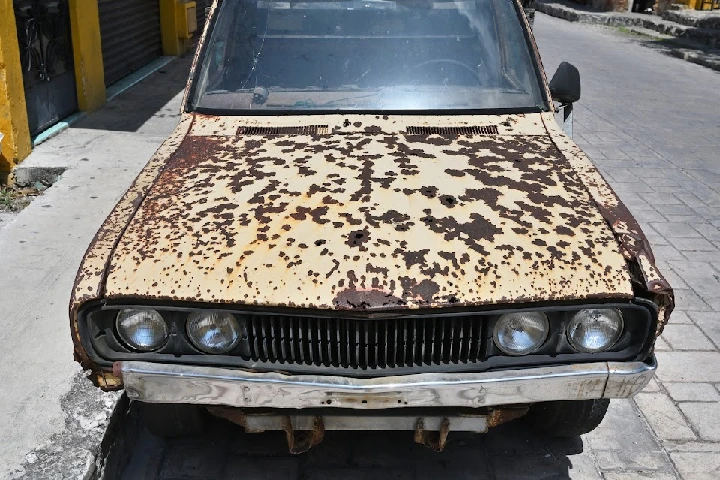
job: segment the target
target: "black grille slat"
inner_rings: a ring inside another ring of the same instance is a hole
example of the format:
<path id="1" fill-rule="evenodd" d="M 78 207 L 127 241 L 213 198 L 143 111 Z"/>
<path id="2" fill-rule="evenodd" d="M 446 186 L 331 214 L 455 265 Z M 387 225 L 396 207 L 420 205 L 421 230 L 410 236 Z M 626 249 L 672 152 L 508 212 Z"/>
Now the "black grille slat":
<path id="1" fill-rule="evenodd" d="M 401 332 L 401 336 L 400 340 L 401 344 L 401 349 L 399 361 L 399 365 L 397 366 L 404 367 L 411 366 L 411 362 L 409 360 L 409 350 L 411 330 L 411 320 L 407 319 L 401 322 L 402 327 Z"/>
<path id="2" fill-rule="evenodd" d="M 483 126 L 462 126 L 450 127 L 428 126 L 408 126 L 406 129 L 406 133 L 412 135 L 450 135 L 454 136 L 463 135 L 498 135 L 499 131 L 497 125 L 487 125 Z"/>
<path id="3" fill-rule="evenodd" d="M 379 329 L 379 325 L 376 321 L 371 324 L 373 332 L 373 351 L 372 368 L 377 368 L 380 364 L 380 346 Z"/>
<path id="4" fill-rule="evenodd" d="M 297 331 L 296 327 L 297 325 L 296 319 L 289 319 L 290 343 L 290 353 L 291 357 L 287 360 L 292 363 L 292 359 L 299 359 L 300 355 L 299 354 L 298 342 Z"/>
<path id="5" fill-rule="evenodd" d="M 470 359 L 470 344 L 472 340 L 471 335 L 471 323 L 466 319 L 462 320 L 463 328 L 463 340 L 461 348 L 461 358 L 463 363 L 467 363 Z"/>
<path id="6" fill-rule="evenodd" d="M 277 361 L 281 361 L 282 359 L 281 347 L 282 335 L 282 329 L 279 317 L 270 317 L 270 325 L 272 340 L 272 348 L 273 354 Z"/>
<path id="7" fill-rule="evenodd" d="M 297 327 L 298 341 L 299 359 L 299 363 L 307 363 L 306 360 L 307 357 L 306 352 L 306 344 L 304 330 L 306 330 L 302 327 L 301 323 L 303 319 L 299 319 Z"/>
<path id="8" fill-rule="evenodd" d="M 318 320 L 314 318 L 309 320 L 310 326 L 308 338 L 310 339 L 309 344 L 309 358 L 310 364 L 318 365 L 318 356 L 317 352 L 318 348 L 318 337 L 317 324 Z"/>
<path id="9" fill-rule="evenodd" d="M 282 330 L 281 353 L 281 362 L 283 363 L 287 362 L 290 357 L 289 354 L 289 342 L 290 344 L 289 335 L 289 319 L 286 317 L 280 317 L 279 321 L 281 325 Z"/>
<path id="10" fill-rule="evenodd" d="M 435 338 L 434 353 L 433 359 L 433 363 L 439 363 L 442 361 L 443 347 L 443 343 L 445 334 L 445 330 L 444 326 L 442 322 L 437 322 L 434 338 Z"/>
<path id="11" fill-rule="evenodd" d="M 419 366 L 423 364 L 424 352 L 424 344 L 423 340 L 424 326 L 424 322 L 419 319 L 414 319 L 414 335 L 413 342 L 415 345 L 416 354 L 415 352 L 415 364 Z"/>
<path id="12" fill-rule="evenodd" d="M 470 357 L 472 361 L 478 360 L 480 357 L 481 349 L 480 351 L 481 326 L 474 321 L 471 328 L 472 334 L 472 345 L 470 351 Z"/>
<path id="13" fill-rule="evenodd" d="M 450 332 L 449 330 L 448 353 L 448 362 L 452 362 L 454 363 L 458 360 L 454 356 L 454 343 L 456 334 L 455 329 L 455 319 L 451 318 L 448 323 Z"/>
<path id="14" fill-rule="evenodd" d="M 334 320 L 334 329 L 336 336 L 337 341 L 336 342 L 336 357 L 334 365 L 337 366 L 343 366 L 342 340 L 341 342 L 342 335 L 341 326 L 341 322 Z"/>
<path id="15" fill-rule="evenodd" d="M 263 338 L 263 349 L 265 358 L 270 361 L 274 360 L 271 355 L 271 350 L 270 346 L 272 338 L 270 333 L 267 327 L 267 322 L 270 320 L 266 317 L 262 317 L 260 322 L 261 324 L 261 331 Z"/>
<path id="16" fill-rule="evenodd" d="M 351 321 L 352 331 L 352 337 L 354 337 L 354 343 L 351 347 L 351 349 L 354 353 L 352 357 L 351 364 L 353 368 L 358 368 L 360 360 L 360 337 L 359 326 L 356 321 Z"/>
<path id="17" fill-rule="evenodd" d="M 325 336 L 324 323 L 325 319 L 319 318 L 315 319 L 316 323 L 316 328 L 318 335 L 317 345 L 318 355 L 316 362 L 322 365 L 327 365 L 325 355 Z"/>
<path id="18" fill-rule="evenodd" d="M 388 361 L 390 339 L 389 334 L 390 322 L 383 322 L 383 335 L 382 342 L 384 346 L 382 349 L 383 353 L 382 358 L 380 365 L 381 367 L 386 368 L 389 366 L 389 359 Z"/>
<path id="19" fill-rule="evenodd" d="M 361 347 L 360 368 L 367 368 L 369 361 L 369 334 L 368 323 L 364 321 L 360 321 L 361 329 Z"/>
<path id="20" fill-rule="evenodd" d="M 426 322 L 426 326 L 425 330 L 426 332 L 425 339 L 426 339 L 424 347 L 425 348 L 424 363 L 427 365 L 431 365 L 433 358 L 433 349 L 435 342 L 435 334 L 434 330 L 435 326 L 435 322 L 434 319 L 428 319 Z"/>
<path id="21" fill-rule="evenodd" d="M 417 367 L 424 365 L 441 365 L 478 362 L 482 356 L 482 317 L 430 317 L 375 319 L 356 319 L 317 317 L 300 317 L 280 315 L 250 315 L 247 332 L 248 336 L 249 358 L 258 361 L 373 370 L 384 368 Z"/>
<path id="22" fill-rule="evenodd" d="M 326 365 L 336 365 L 335 360 L 333 357 L 334 349 L 332 344 L 333 342 L 333 332 L 331 328 L 332 319 L 327 318 L 329 319 L 325 319 L 325 323 L 326 341 L 325 345 L 326 351 Z"/>
<path id="23" fill-rule="evenodd" d="M 261 360 L 266 361 L 267 359 L 262 348 L 262 340 L 261 340 L 263 336 L 260 330 L 259 326 L 260 318 L 253 318 L 252 323 L 252 328 L 254 340 L 253 342 L 255 349 L 255 354 L 257 359 Z"/>
<path id="24" fill-rule="evenodd" d="M 348 322 L 340 322 L 340 337 L 342 341 L 338 343 L 340 343 L 340 350 L 341 366 L 345 368 L 349 367 L 349 342 L 350 336 L 348 326 Z"/>
<path id="25" fill-rule="evenodd" d="M 408 365 L 412 367 L 416 365 L 420 365 L 420 363 L 417 363 L 417 358 L 415 355 L 415 346 L 417 343 L 417 320 L 413 318 L 409 323 L 410 331 L 412 334 L 408 336 Z"/>
<path id="26" fill-rule="evenodd" d="M 453 318 L 452 322 L 454 335 L 452 350 L 453 354 L 453 363 L 459 363 L 460 359 L 459 355 L 460 347 L 462 336 L 462 330 L 459 326 L 459 321 L 457 318 Z"/>

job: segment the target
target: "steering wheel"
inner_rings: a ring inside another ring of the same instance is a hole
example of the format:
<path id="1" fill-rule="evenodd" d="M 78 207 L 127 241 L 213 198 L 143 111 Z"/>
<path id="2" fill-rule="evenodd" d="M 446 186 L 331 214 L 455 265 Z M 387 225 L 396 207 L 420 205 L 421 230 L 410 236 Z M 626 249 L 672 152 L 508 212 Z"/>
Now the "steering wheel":
<path id="1" fill-rule="evenodd" d="M 415 65 L 408 70 L 412 71 L 424 67 L 432 65 L 443 64 L 453 65 L 454 66 L 459 67 L 470 73 L 475 80 L 477 81 L 478 85 L 482 85 L 483 82 L 479 75 L 478 71 L 474 68 L 462 62 L 453 59 L 443 58 L 439 58 L 425 61 Z"/>

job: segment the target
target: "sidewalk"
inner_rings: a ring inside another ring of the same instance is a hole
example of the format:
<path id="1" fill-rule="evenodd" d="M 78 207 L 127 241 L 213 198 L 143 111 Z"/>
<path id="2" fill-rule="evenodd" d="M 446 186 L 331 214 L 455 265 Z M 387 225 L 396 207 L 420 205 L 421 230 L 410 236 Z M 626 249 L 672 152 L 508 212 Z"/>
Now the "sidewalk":
<path id="1" fill-rule="evenodd" d="M 0 225 L 0 423 L 0 478 L 14 478 L 25 472 L 24 479 L 67 478 L 91 465 L 117 394 L 101 394 L 83 378 L 73 358 L 67 311 L 72 284 L 84 251 L 108 213 L 148 159 L 174 128 L 179 118 L 179 106 L 191 57 L 175 61 L 143 82 L 140 87 L 128 91 L 59 135 L 36 148 L 27 161 L 51 165 L 55 161 L 68 169 L 57 182 L 21 212 Z M 42 470 L 49 465 L 57 469 L 52 476 Z"/>
<path id="2" fill-rule="evenodd" d="M 660 16 L 627 12 L 598 12 L 587 6 L 564 0 L 541 1 L 537 3 L 536 11 L 571 22 L 620 28 L 636 35 L 636 39 L 645 46 L 658 51 L 720 72 L 720 12 L 670 11 Z"/>
<path id="3" fill-rule="evenodd" d="M 550 73 L 562 59 L 575 64 L 582 74 L 583 95 L 575 111 L 575 141 L 590 157 L 640 223 L 650 242 L 659 267 L 675 290 L 676 308 L 656 346 L 659 366 L 655 380 L 634 400 L 683 479 L 720 479 L 720 152 L 720 95 L 706 87 L 720 84 L 718 73 L 644 50 L 616 35 L 540 15 L 535 27 L 543 63 Z M 650 88 L 635 88 L 639 79 L 653 80 Z M 622 429 L 617 434 L 630 434 L 629 429 Z M 646 478 L 663 478 L 653 474 Z"/>

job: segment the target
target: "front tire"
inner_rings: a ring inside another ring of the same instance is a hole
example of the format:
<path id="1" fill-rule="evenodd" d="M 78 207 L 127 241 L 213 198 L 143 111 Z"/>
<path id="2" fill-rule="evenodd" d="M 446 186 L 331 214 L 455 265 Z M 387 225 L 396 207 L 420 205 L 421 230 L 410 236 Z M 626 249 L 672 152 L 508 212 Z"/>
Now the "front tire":
<path id="1" fill-rule="evenodd" d="M 140 409 L 145 425 L 153 435 L 163 438 L 171 438 L 201 434 L 205 429 L 207 421 L 207 412 L 203 409 L 195 405 L 185 404 L 160 404 L 140 403 Z"/>
<path id="2" fill-rule="evenodd" d="M 609 399 L 595 399 L 593 400 L 544 402 L 532 405 L 528 413 L 524 418 L 535 430 L 556 437 L 573 437 L 588 433 L 598 427 L 606 414 L 609 404 Z"/>

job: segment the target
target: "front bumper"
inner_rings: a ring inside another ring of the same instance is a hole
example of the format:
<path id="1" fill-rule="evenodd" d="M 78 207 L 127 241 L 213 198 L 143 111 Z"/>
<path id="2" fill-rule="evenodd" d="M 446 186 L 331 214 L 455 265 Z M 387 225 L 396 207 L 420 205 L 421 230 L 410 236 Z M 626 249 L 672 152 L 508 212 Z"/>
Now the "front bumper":
<path id="1" fill-rule="evenodd" d="M 383 409 L 409 407 L 482 407 L 517 404 L 528 404 L 546 401 L 633 397 L 651 380 L 657 365 L 652 357 L 645 362 L 603 362 L 476 373 L 432 373 L 363 379 L 334 376 L 304 375 L 287 375 L 279 373 L 256 373 L 233 369 L 141 362 L 117 362 L 115 368 L 122 375 L 128 398 L 151 403 L 182 403 L 239 407 L 292 408 L 319 408 Z"/>

